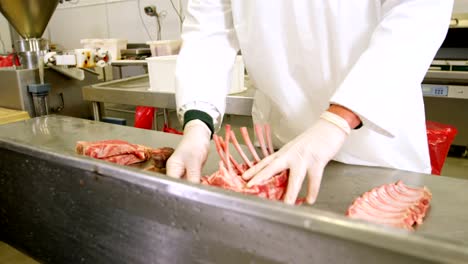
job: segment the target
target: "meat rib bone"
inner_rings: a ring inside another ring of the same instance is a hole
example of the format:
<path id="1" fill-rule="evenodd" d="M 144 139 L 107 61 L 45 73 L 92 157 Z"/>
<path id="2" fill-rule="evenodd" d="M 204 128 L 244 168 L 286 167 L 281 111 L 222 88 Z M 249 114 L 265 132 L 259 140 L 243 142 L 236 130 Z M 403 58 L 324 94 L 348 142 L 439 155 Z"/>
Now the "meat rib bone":
<path id="1" fill-rule="evenodd" d="M 238 142 L 234 132 L 231 129 L 231 140 L 234 146 L 244 161 L 246 165 L 250 168 L 254 165 L 253 164 L 249 159 L 241 148 Z"/>
<path id="2" fill-rule="evenodd" d="M 247 146 L 253 157 L 255 162 L 260 162 L 260 159 L 252 143 L 248 134 L 247 128 L 245 127 L 241 127 L 240 130 L 243 137 L 244 141 Z"/>
<path id="3" fill-rule="evenodd" d="M 234 158 L 229 152 L 228 154 L 230 162 L 234 165 L 235 169 L 241 174 L 246 171 L 242 168 L 242 167 Z M 219 136 L 220 145 L 224 152 L 225 150 L 226 152 L 226 144 L 222 138 L 220 137 Z"/>
<path id="4" fill-rule="evenodd" d="M 222 138 L 216 135 L 213 135 L 213 139 L 215 142 L 216 149 L 221 159 L 221 162 L 225 165 L 223 166 L 227 168 L 228 164 L 225 156 L 225 144 Z M 237 163 L 231 155 L 229 155 L 229 157 L 233 162 L 235 166 L 238 171 L 243 171 L 242 169 Z"/>
<path id="5" fill-rule="evenodd" d="M 270 155 L 274 153 L 274 150 L 272 142 L 271 134 L 271 130 L 269 125 L 267 124 L 264 125 L 265 131 L 268 147 L 269 153 Z"/>
<path id="6" fill-rule="evenodd" d="M 264 156 L 264 158 L 268 156 L 269 156 L 269 154 L 266 147 L 264 133 L 263 135 L 263 130 L 261 126 L 262 125 L 256 124 L 254 126 L 255 133 L 259 142 L 262 152 Z"/>

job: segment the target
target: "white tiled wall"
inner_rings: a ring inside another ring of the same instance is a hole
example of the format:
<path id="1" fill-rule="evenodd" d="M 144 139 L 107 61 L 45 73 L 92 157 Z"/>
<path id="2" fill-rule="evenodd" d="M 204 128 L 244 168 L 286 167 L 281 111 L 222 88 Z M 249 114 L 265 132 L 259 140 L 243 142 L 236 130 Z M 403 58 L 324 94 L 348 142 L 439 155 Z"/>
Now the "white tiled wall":
<path id="1" fill-rule="evenodd" d="M 180 25 L 178 18 L 170 0 L 102 0 L 98 1 L 84 0 L 80 0 L 77 5 L 66 3 L 59 6 L 52 18 L 46 33 L 53 41 L 62 45 L 66 49 L 76 48 L 80 46 L 79 40 L 85 38 L 121 38 L 126 39 L 131 43 L 143 43 L 149 40 L 156 40 L 156 21 L 155 17 L 149 17 L 144 13 L 143 8 L 150 5 L 155 5 L 159 11 L 166 11 L 166 17 L 162 19 L 162 39 L 176 39 L 180 37 Z M 179 9 L 179 0 L 172 0 L 176 8 Z M 184 10 L 187 2 L 188 1 L 184 1 L 180 1 Z"/>
<path id="2" fill-rule="evenodd" d="M 55 43 L 66 49 L 78 48 L 81 47 L 79 40 L 85 38 L 121 38 L 126 39 L 131 43 L 142 43 L 147 41 L 156 39 L 156 22 L 154 17 L 147 16 L 143 11 L 143 7 L 150 5 L 154 5 L 160 10 L 165 10 L 167 14 L 166 18 L 162 20 L 163 29 L 162 34 L 162 39 L 175 39 L 180 37 L 178 19 L 169 0 L 73 0 L 72 3 L 67 2 L 60 5 L 54 14 L 45 33 L 45 37 L 50 39 Z M 4 18 L 0 14 L 0 37 L 3 41 L 8 52 L 11 46 L 8 24 Z M 468 0 L 455 0 L 454 13 L 468 13 Z M 188 0 L 181 0 L 184 11 Z M 179 0 L 172 0 L 177 8 L 179 8 Z M 0 42 L 0 52 L 3 52 L 2 47 Z M 149 34 L 146 31 L 144 25 L 148 28 Z"/>
<path id="3" fill-rule="evenodd" d="M 143 8 L 150 5 L 155 5 L 159 11 L 166 11 L 166 17 L 161 21 L 162 25 L 162 39 L 176 39 L 180 37 L 180 25 L 179 20 L 169 0 L 72 0 L 71 3 L 67 2 L 60 4 L 52 17 L 44 36 L 65 49 L 81 48 L 80 39 L 89 38 L 121 38 L 126 39 L 131 43 L 143 43 L 149 40 L 156 40 L 156 21 L 155 17 L 149 17 L 144 13 Z M 11 45 L 8 24 L 2 15 L 0 15 L 0 35 L 8 49 Z M 187 0 L 172 0 L 178 10 L 180 2 L 184 11 L 187 4 Z M 0 43 L 0 52 L 3 52 L 2 48 Z M 145 25 L 148 30 L 148 34 L 145 29 Z"/>
<path id="4" fill-rule="evenodd" d="M 87 38 L 108 38 L 108 31 L 106 21 L 106 5 L 94 5 L 92 6 L 79 7 L 73 8 L 56 10 L 52 17 L 47 29 L 44 35 L 54 43 L 58 44 L 62 47 L 66 49 L 78 48 L 81 47 L 80 39 Z"/>
<path id="5" fill-rule="evenodd" d="M 468 13 L 468 0 L 455 0 L 454 8 L 454 12 L 452 13 Z"/>
<path id="6" fill-rule="evenodd" d="M 8 53 L 12 50 L 11 47 L 11 40 L 9 28 L 9 25 L 6 19 L 0 13 L 0 54 L 4 53 Z"/>

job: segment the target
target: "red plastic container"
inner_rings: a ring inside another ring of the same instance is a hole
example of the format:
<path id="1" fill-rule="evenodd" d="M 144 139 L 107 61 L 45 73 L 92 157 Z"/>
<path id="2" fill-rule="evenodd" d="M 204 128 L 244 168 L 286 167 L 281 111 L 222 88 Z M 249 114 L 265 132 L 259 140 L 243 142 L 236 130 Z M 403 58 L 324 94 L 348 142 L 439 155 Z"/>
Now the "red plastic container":
<path id="1" fill-rule="evenodd" d="M 168 127 L 166 123 L 165 125 L 164 123 L 163 132 L 170 133 L 174 134 L 183 135 L 183 132 L 177 130 L 173 128 Z"/>
<path id="2" fill-rule="evenodd" d="M 154 115 L 157 109 L 153 107 L 143 106 L 137 106 L 136 108 L 135 119 L 134 127 L 138 128 L 147 129 L 152 129 L 153 127 Z M 184 133 L 173 128 L 171 128 L 165 123 L 163 128 L 163 132 L 182 135 Z"/>
<path id="3" fill-rule="evenodd" d="M 426 121 L 426 126 L 428 141 L 430 157 L 431 164 L 432 170 L 432 174 L 436 175 L 440 175 L 442 169 L 451 145 L 457 133 L 457 129 L 453 126 L 432 121 Z"/>
<path id="4" fill-rule="evenodd" d="M 142 106 L 138 106 L 136 107 L 135 120 L 134 127 L 138 128 L 147 129 L 152 129 L 153 127 L 154 114 L 156 110 L 156 108 L 152 107 Z"/>
<path id="5" fill-rule="evenodd" d="M 0 68 L 5 67 L 19 66 L 20 65 L 18 57 L 13 54 L 11 54 L 7 56 L 0 56 Z"/>

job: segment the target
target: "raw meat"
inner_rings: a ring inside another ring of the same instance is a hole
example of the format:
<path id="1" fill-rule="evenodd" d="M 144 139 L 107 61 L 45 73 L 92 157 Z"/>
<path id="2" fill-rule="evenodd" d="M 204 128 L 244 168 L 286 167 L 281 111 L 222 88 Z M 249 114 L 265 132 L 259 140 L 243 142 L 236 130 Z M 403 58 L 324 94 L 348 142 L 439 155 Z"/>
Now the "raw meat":
<path id="1" fill-rule="evenodd" d="M 106 161 L 118 164 L 124 165 L 128 165 L 135 164 L 141 162 L 142 162 L 142 160 L 133 154 L 121 154 L 123 155 L 109 156 L 111 157 L 101 158 L 101 159 Z"/>
<path id="2" fill-rule="evenodd" d="M 142 169 L 149 171 L 165 174 L 166 174 L 166 165 L 167 161 L 174 151 L 174 149 L 169 147 L 161 147 L 163 148 L 153 149 L 151 151 L 151 165 L 148 166 Z"/>
<path id="3" fill-rule="evenodd" d="M 146 160 L 148 158 L 149 154 L 148 155 L 149 148 L 141 145 L 134 144 L 121 140 L 106 140 L 102 141 L 88 142 L 82 141 L 78 141 L 76 147 L 76 153 L 99 159 L 115 156 L 127 154 L 133 154 L 138 158 L 142 160 Z"/>
<path id="4" fill-rule="evenodd" d="M 134 144 L 121 140 L 104 140 L 102 141 L 89 142 L 83 141 L 78 141 L 76 145 L 76 153 L 98 159 L 104 160 L 122 165 L 129 165 L 151 160 L 153 167 L 160 169 L 165 168 L 166 161 L 174 151 L 172 148 L 163 147 L 165 148 L 152 149 L 142 145 Z"/>
<path id="5" fill-rule="evenodd" d="M 365 220 L 371 222 L 410 230 L 414 230 L 413 226 L 422 224 L 424 218 L 429 207 L 432 196 L 431 192 L 426 187 L 420 188 L 412 188 L 405 185 L 401 180 L 395 183 L 382 185 L 371 190 L 358 197 L 348 209 L 346 214 L 348 217 Z"/>
<path id="6" fill-rule="evenodd" d="M 219 166 L 219 170 L 208 176 L 202 177 L 201 183 L 219 187 L 237 192 L 254 195 L 273 200 L 282 200 L 287 187 L 289 171 L 283 171 L 262 183 L 251 187 L 246 186 L 247 182 L 242 178 L 242 174 L 248 169 L 260 161 L 260 157 L 255 150 L 245 127 L 241 128 L 241 134 L 254 160 L 250 160 L 241 148 L 230 125 L 226 125 L 226 136 L 224 140 L 220 137 L 216 135 L 213 136 L 220 159 Z M 272 145 L 270 133 L 270 129 L 268 125 L 263 126 L 255 125 L 255 132 L 261 148 L 264 157 L 271 155 L 274 151 Z M 229 151 L 229 146 L 231 142 L 241 157 L 244 163 L 238 163 L 232 156 Z M 301 204 L 305 199 L 298 199 L 296 203 Z M 263 129 L 265 129 L 266 135 L 266 143 L 264 133 Z"/>
<path id="7" fill-rule="evenodd" d="M 163 148 L 154 149 L 150 150 L 152 151 L 150 152 L 153 163 L 153 165 L 157 168 L 161 169 L 166 167 L 166 163 L 170 156 L 173 154 L 174 150 L 173 148 L 167 147 L 161 147 Z"/>

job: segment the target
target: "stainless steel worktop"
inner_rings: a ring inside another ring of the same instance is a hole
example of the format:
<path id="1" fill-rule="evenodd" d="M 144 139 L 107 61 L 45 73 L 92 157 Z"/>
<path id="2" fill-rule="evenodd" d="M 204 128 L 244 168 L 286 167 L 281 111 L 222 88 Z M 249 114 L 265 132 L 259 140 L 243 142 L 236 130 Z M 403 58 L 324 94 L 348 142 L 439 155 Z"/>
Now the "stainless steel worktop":
<path id="1" fill-rule="evenodd" d="M 176 146 L 181 136 L 60 116 L 47 116 L 0 127 L 0 226 L 0 237 L 43 261 L 79 261 L 81 255 L 85 261 L 114 260 L 118 262 L 167 263 L 184 263 L 190 254 L 198 256 L 197 263 L 233 263 L 275 263 L 282 262 L 297 263 L 305 260 L 347 263 L 388 263 L 402 261 L 414 262 L 422 261 L 468 262 L 468 181 L 387 169 L 352 166 L 333 162 L 327 166 L 317 203 L 313 206 L 288 206 L 280 203 L 168 178 L 164 175 L 141 171 L 75 155 L 74 151 L 75 141 L 83 140 L 121 139 L 154 147 Z M 433 193 L 432 205 L 424 224 L 413 233 L 352 220 L 344 217 L 345 210 L 358 195 L 380 184 L 392 182 L 399 179 L 408 184 L 428 187 Z M 215 171 L 218 159 L 212 145 L 211 153 L 204 169 L 205 174 Z"/>
<path id="2" fill-rule="evenodd" d="M 114 81 L 83 87 L 82 91 L 84 100 L 92 101 L 95 109 L 95 119 L 99 121 L 99 111 L 97 104 L 99 102 L 119 104 L 151 106 L 161 108 L 172 109 L 176 108 L 175 93 L 169 93 L 150 91 L 149 79 L 148 75 L 143 75 Z M 250 116 L 253 103 L 253 98 L 255 91 L 252 87 L 241 93 L 228 95 L 226 99 L 226 114 Z"/>

